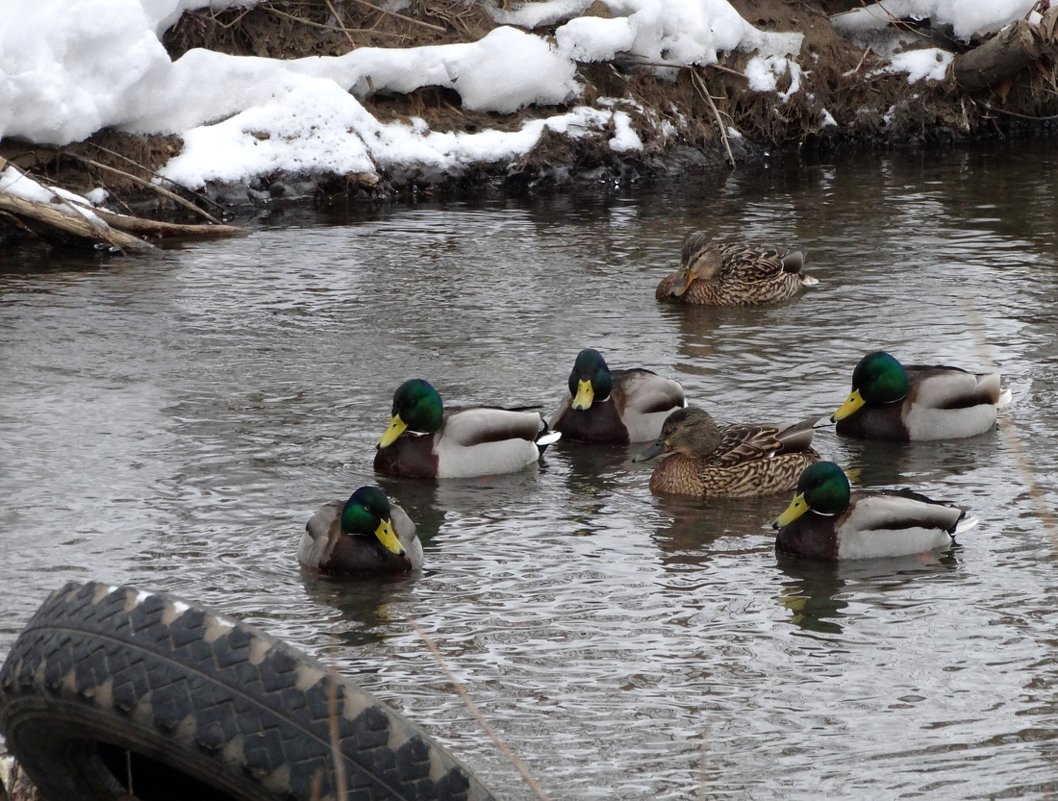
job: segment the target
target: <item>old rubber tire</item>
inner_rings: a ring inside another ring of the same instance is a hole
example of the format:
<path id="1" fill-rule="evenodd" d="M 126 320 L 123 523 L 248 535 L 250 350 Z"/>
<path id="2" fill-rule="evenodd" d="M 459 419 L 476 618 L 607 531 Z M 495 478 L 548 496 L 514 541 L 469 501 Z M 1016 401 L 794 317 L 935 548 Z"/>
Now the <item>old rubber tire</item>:
<path id="1" fill-rule="evenodd" d="M 349 800 L 490 799 L 492 795 L 462 766 L 429 737 L 379 701 L 299 651 L 256 629 L 164 594 L 102 584 L 71 582 L 48 598 L 19 635 L 0 673 L 0 731 L 27 773 L 49 801 L 112 801 L 129 793 L 142 801 L 207 801 L 211 799 L 310 801 L 337 798 L 334 757 L 329 731 L 328 699 L 336 699 L 340 762 L 344 769 Z"/>

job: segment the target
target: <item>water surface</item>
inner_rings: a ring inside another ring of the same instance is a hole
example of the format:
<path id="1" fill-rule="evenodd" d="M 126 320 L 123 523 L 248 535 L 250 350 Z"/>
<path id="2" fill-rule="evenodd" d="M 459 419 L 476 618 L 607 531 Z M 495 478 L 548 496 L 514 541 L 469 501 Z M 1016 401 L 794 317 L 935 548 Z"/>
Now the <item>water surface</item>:
<path id="1" fill-rule="evenodd" d="M 1058 790 L 1058 656 L 1055 409 L 1058 272 L 1054 154 L 1029 144 L 1000 150 L 771 167 L 675 188 L 583 191 L 513 200 L 268 213 L 241 239 L 194 243 L 121 259 L 40 251 L 0 254 L 0 572 L 0 658 L 44 596 L 67 580 L 101 580 L 169 591 L 252 622 L 342 669 L 435 735 L 506 800 L 534 797 L 466 708 L 423 639 L 428 638 L 491 724 L 552 799 L 993 798 L 1051 798 Z M 633 448 L 553 447 L 539 466 L 511 476 L 435 483 L 381 479 L 419 524 L 428 566 L 418 578 L 353 584 L 303 577 L 293 557 L 303 524 L 319 504 L 374 480 L 370 462 L 397 384 L 411 376 L 429 377 L 452 402 L 556 405 L 577 350 L 591 346 L 616 366 L 646 366 L 680 379 L 691 399 L 725 421 L 776 421 L 832 412 L 848 391 L 851 368 L 865 351 L 885 347 L 903 359 L 1002 369 L 1015 396 L 997 431 L 963 442 L 908 446 L 844 442 L 824 428 L 817 446 L 866 486 L 909 486 L 972 507 L 983 521 L 951 556 L 832 567 L 776 560 L 767 526 L 787 497 L 718 502 L 654 498 L 646 488 L 651 464 L 632 464 Z M 767 309 L 660 308 L 652 288 L 676 264 L 682 235 L 699 226 L 724 237 L 799 245 L 820 285 L 798 301 Z"/>

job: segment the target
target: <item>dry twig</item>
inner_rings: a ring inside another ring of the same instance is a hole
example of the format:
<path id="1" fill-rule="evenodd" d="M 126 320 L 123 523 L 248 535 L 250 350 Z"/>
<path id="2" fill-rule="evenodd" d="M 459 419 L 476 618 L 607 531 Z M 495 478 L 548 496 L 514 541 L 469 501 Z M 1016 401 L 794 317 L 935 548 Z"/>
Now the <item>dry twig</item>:
<path id="1" fill-rule="evenodd" d="M 401 14 L 397 12 L 381 8 L 365 0 L 353 0 L 356 2 L 375 11 L 385 15 L 389 15 L 401 20 L 442 33 L 446 33 L 445 29 L 439 26 Z"/>
<path id="2" fill-rule="evenodd" d="M 867 46 L 855 68 L 849 72 L 844 74 L 843 77 L 855 75 L 863 65 L 867 57 L 871 52 L 871 47 Z"/>
<path id="3" fill-rule="evenodd" d="M 327 6 L 337 22 L 339 28 L 345 35 L 352 49 L 356 49 L 356 44 L 350 31 L 345 27 L 342 19 L 338 13 L 331 0 L 325 0 Z"/>
<path id="4" fill-rule="evenodd" d="M 159 194 L 185 207 L 216 225 L 222 225 L 221 221 L 211 215 L 207 212 L 173 192 L 130 173 L 83 156 L 71 152 L 67 152 L 63 154 L 99 169 L 120 175 L 140 185 L 153 190 Z"/>
<path id="5" fill-rule="evenodd" d="M 369 33 L 375 36 L 386 37 L 407 38 L 406 34 L 398 32 L 391 32 L 381 31 L 374 28 L 350 28 L 344 27 L 340 28 L 336 26 L 318 22 L 286 12 L 270 6 L 261 6 L 267 13 L 294 21 L 307 26 L 330 31 L 338 31 L 348 34 L 354 33 L 363 34 Z"/>
<path id="6" fill-rule="evenodd" d="M 86 142 L 96 149 L 139 169 L 145 173 L 149 173 L 154 177 L 164 182 L 175 185 L 172 181 L 161 176 L 145 165 L 123 154 L 106 147 L 95 142 Z M 223 206 L 205 195 L 194 191 L 184 189 L 190 194 L 202 202 L 223 210 Z"/>

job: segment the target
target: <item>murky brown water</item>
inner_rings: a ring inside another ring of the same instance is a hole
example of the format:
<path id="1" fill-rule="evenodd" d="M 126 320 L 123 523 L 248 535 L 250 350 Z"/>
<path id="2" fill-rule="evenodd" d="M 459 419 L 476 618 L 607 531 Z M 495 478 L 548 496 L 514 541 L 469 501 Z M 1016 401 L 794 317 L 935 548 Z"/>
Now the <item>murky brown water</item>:
<path id="1" fill-rule="evenodd" d="M 251 621 L 340 667 L 437 736 L 506 800 L 533 795 L 467 711 L 411 622 L 434 642 L 484 714 L 552 799 L 1049 798 L 1058 793 L 1058 533 L 1049 515 L 1058 503 L 1055 408 L 1058 269 L 1055 217 L 1058 156 L 1030 144 L 988 153 L 893 157 L 742 173 L 688 189 L 585 193 L 497 203 L 395 207 L 356 216 L 275 212 L 247 237 L 114 260 L 43 253 L 0 254 L 0 658 L 44 596 L 68 579 L 97 579 L 171 591 Z M 650 465 L 630 463 L 631 450 L 554 447 L 539 470 L 498 478 L 441 483 L 383 481 L 419 523 L 429 568 L 419 579 L 353 585 L 303 578 L 293 557 L 302 526 L 318 504 L 372 480 L 373 445 L 386 423 L 392 389 L 410 375 L 429 377 L 454 401 L 555 404 L 578 349 L 601 349 L 615 366 L 639 364 L 679 377 L 690 397 L 724 420 L 778 420 L 831 411 L 846 395 L 851 367 L 864 351 L 884 346 L 908 361 L 935 360 L 1004 371 L 1015 395 L 998 431 L 966 442 L 911 447 L 845 442 L 824 429 L 817 445 L 870 486 L 907 485 L 971 506 L 983 520 L 949 559 L 833 568 L 777 562 L 766 525 L 787 499 L 707 503 L 655 499 L 646 491 Z M 670 309 L 654 304 L 653 286 L 675 264 L 682 235 L 691 228 L 804 247 L 820 287 L 788 306 L 744 310 Z"/>

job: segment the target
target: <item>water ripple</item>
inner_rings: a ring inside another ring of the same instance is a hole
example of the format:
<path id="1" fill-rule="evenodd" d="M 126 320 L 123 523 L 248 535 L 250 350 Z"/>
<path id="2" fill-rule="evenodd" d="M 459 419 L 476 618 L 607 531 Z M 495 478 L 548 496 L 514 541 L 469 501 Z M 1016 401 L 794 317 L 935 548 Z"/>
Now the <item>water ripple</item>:
<path id="1" fill-rule="evenodd" d="M 834 797 L 1047 797 L 1055 791 L 1055 543 L 1039 510 L 1058 506 L 1054 356 L 1056 335 L 1053 154 L 1011 151 L 986 158 L 967 153 L 840 164 L 790 164 L 679 188 L 369 210 L 351 217 L 281 213 L 243 239 L 202 243 L 111 263 L 62 255 L 0 259 L 0 441 L 4 454 L 0 540 L 5 556 L 0 645 L 3 654 L 44 595 L 65 580 L 95 578 L 170 590 L 262 626 L 340 668 L 440 738 L 507 800 L 532 797 L 454 692 L 423 639 L 428 638 L 486 716 L 552 797 L 585 799 Z M 538 467 L 513 476 L 439 483 L 380 480 L 418 522 L 427 567 L 417 578 L 351 583 L 301 576 L 293 563 L 301 527 L 317 506 L 375 478 L 370 464 L 396 385 L 413 374 L 432 379 L 449 401 L 556 405 L 578 349 L 600 347 L 614 366 L 645 365 L 682 380 L 690 398 L 723 420 L 778 421 L 831 412 L 847 394 L 852 367 L 866 349 L 887 348 L 906 360 L 1001 368 L 1015 394 L 998 431 L 961 442 L 912 447 L 844 441 L 822 428 L 816 443 L 867 487 L 907 485 L 972 507 L 983 520 L 949 556 L 835 567 L 776 559 L 768 527 L 785 497 L 710 503 L 650 496 L 650 466 L 630 462 L 636 447 L 592 449 L 559 442 Z M 695 227 L 726 237 L 802 246 L 820 285 L 796 302 L 757 309 L 673 309 L 656 305 L 652 288 L 676 264 L 682 235 Z"/>

